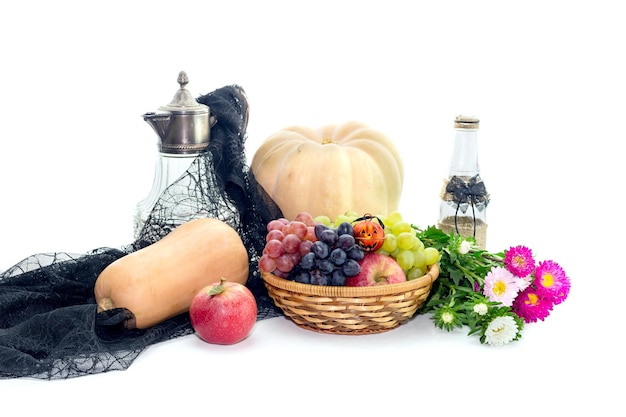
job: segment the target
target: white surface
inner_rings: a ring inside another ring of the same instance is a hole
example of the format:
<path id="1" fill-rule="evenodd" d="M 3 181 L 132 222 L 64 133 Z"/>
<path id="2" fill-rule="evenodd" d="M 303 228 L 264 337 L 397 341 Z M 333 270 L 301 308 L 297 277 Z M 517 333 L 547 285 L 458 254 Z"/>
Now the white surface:
<path id="1" fill-rule="evenodd" d="M 304 9 L 292 2 L 107 2 L 97 6 L 87 2 L 3 3 L 0 19 L 3 58 L 0 67 L 1 162 L 0 167 L 0 269 L 8 268 L 30 254 L 49 251 L 81 252 L 100 246 L 118 246 L 131 242 L 133 205 L 148 193 L 152 177 L 156 137 L 140 115 L 169 102 L 177 87 L 175 80 L 180 69 L 188 72 L 192 94 L 199 95 L 234 82 L 244 87 L 252 104 L 247 146 L 250 158 L 263 139 L 286 125 L 301 124 L 313 126 L 352 119 L 364 121 L 394 138 L 408 166 L 401 210 L 416 224 L 427 225 L 436 222 L 437 198 L 450 153 L 453 116 L 462 112 L 480 116 L 480 159 L 483 177 L 491 194 L 488 249 L 499 250 L 518 244 L 530 245 L 538 259 L 555 259 L 572 279 L 571 297 L 544 322 L 527 326 L 522 341 L 498 349 L 480 345 L 475 337 L 438 331 L 425 316 L 382 335 L 347 337 L 308 333 L 282 318 L 259 322 L 250 338 L 235 347 L 210 346 L 191 336 L 149 347 L 128 370 L 63 381 L 0 380 L 2 408 L 69 415 L 129 414 L 127 407 L 138 407 L 142 414 L 195 413 L 211 414 L 231 406 L 239 413 L 265 412 L 277 415 L 406 414 L 520 415 L 575 411 L 606 416 L 619 414 L 618 395 L 625 362 L 617 347 L 621 324 L 623 206 L 615 200 L 623 187 L 622 156 L 617 150 L 624 138 L 625 66 L 621 52 L 626 33 L 615 2 L 524 2 L 514 6 L 500 2 L 445 2 L 428 6 L 406 2 L 319 1 Z"/>

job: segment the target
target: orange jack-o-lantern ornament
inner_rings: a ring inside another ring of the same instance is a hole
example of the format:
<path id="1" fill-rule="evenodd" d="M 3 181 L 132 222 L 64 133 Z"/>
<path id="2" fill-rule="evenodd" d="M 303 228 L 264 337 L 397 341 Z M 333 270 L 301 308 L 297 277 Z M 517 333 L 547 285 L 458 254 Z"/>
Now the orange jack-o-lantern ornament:
<path id="1" fill-rule="evenodd" d="M 355 223 L 353 226 L 354 238 L 361 248 L 366 252 L 375 252 L 383 246 L 385 233 L 384 232 L 384 224 L 379 218 L 370 214 L 365 214 L 364 216 L 359 218 L 354 221 Z M 378 221 L 378 223 L 374 221 L 374 219 Z"/>

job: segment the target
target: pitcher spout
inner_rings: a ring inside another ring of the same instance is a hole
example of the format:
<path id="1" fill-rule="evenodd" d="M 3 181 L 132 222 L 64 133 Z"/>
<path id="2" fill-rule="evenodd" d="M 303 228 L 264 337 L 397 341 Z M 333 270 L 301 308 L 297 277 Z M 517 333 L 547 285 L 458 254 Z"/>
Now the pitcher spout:
<path id="1" fill-rule="evenodd" d="M 164 113 L 148 112 L 143 115 L 143 119 L 152 127 L 159 137 L 162 142 L 166 137 L 170 121 L 171 113 Z"/>

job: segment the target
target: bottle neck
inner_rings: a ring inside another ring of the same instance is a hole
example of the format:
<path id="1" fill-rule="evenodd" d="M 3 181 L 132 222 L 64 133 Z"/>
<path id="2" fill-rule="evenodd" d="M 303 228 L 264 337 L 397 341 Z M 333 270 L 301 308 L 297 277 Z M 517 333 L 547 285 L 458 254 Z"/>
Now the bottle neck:
<path id="1" fill-rule="evenodd" d="M 453 151 L 449 169 L 449 176 L 471 177 L 480 173 L 478 158 L 478 129 L 455 129 L 456 131 L 453 147 Z"/>

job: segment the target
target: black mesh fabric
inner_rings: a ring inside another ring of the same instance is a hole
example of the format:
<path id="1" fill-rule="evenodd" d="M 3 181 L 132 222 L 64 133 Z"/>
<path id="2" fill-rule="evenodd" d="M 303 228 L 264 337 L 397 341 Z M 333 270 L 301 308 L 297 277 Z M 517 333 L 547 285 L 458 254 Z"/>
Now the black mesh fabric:
<path id="1" fill-rule="evenodd" d="M 249 253 L 250 273 L 247 285 L 257 299 L 259 320 L 282 315 L 268 295 L 256 266 L 265 242 L 265 226 L 269 220 L 283 216 L 279 208 L 256 182 L 246 162 L 245 144 L 248 115 L 248 103 L 242 87 L 234 85 L 221 88 L 198 98 L 198 102 L 208 105 L 217 121 L 212 127 L 209 148 L 197 157 L 182 177 L 164 191 L 136 240 L 120 248 L 97 248 L 83 255 L 63 252 L 34 254 L 0 274 L 0 378 L 63 379 L 128 368 L 142 351 L 153 344 L 194 333 L 187 312 L 145 330 L 124 328 L 124 323 L 131 313 L 123 307 L 98 314 L 93 291 L 95 282 L 100 272 L 113 261 L 156 242 L 177 226 L 171 220 L 178 212 L 193 213 L 190 217 L 214 217 L 224 221 L 238 231 Z"/>

